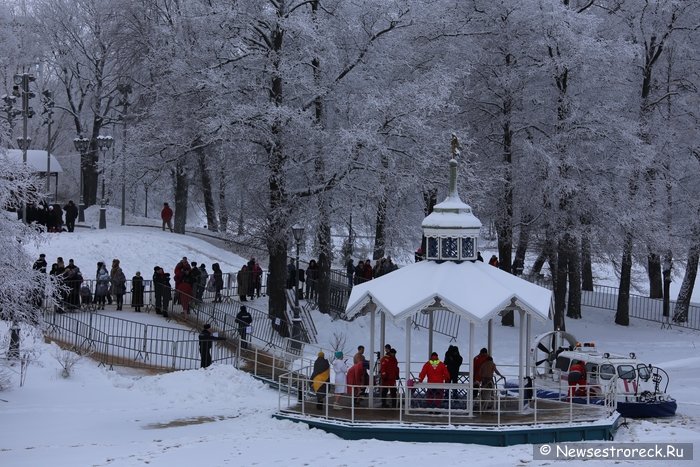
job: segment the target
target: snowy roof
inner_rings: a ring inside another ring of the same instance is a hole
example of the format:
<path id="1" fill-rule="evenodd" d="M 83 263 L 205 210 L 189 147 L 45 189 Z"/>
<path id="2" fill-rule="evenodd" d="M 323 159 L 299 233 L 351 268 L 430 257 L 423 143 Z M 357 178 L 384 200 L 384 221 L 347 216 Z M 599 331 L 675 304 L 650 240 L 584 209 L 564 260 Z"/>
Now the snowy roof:
<path id="1" fill-rule="evenodd" d="M 421 261 L 362 284 L 353 287 L 346 309 L 346 315 L 350 317 L 361 314 L 366 310 L 365 306 L 372 302 L 387 315 L 398 321 L 416 314 L 439 301 L 440 307 L 458 314 L 473 322 L 483 323 L 497 315 L 512 303 L 520 307 L 527 313 L 544 320 L 549 319 L 552 300 L 551 291 L 510 274 L 480 261 L 456 263 L 448 261 L 441 263 L 430 261 Z"/>
<path id="2" fill-rule="evenodd" d="M 41 173 L 45 173 L 47 169 L 47 151 L 43 150 L 27 150 L 27 164 L 34 172 Z M 14 161 L 19 162 L 23 162 L 23 155 L 21 150 L 17 149 L 7 149 L 6 154 L 8 159 Z M 50 157 L 50 165 L 49 169 L 51 174 L 62 173 L 63 171 L 61 165 L 52 153 Z"/>

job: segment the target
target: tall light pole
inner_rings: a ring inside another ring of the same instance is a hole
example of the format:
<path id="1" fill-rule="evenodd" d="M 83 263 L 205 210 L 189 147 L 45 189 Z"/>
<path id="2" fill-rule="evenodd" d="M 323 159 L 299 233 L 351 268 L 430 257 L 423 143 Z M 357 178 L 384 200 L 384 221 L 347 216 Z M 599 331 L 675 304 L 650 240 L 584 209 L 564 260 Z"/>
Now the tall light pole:
<path id="1" fill-rule="evenodd" d="M 90 140 L 80 135 L 74 139 L 74 145 L 76 149 L 79 153 L 80 159 L 80 169 L 79 184 L 80 188 L 79 197 L 79 213 L 78 222 L 85 222 L 84 212 L 85 208 L 84 199 L 84 189 L 83 185 L 84 181 L 84 155 L 87 151 L 89 147 Z"/>
<path id="2" fill-rule="evenodd" d="M 34 111 L 29 105 L 29 99 L 34 97 L 34 93 L 30 92 L 29 87 L 29 83 L 35 80 L 34 76 L 27 73 L 14 75 L 14 82 L 16 86 L 15 91 L 18 91 L 22 100 L 22 106 L 23 128 L 22 137 L 17 139 L 18 145 L 22 151 L 23 157 L 23 163 L 26 169 L 27 159 L 27 151 L 31 143 L 31 138 L 27 137 L 28 129 L 28 119 L 34 115 Z M 27 214 L 26 193 L 22 204 L 22 219 L 25 224 L 27 221 Z M 21 86 L 21 91 L 16 88 Z"/>
<path id="3" fill-rule="evenodd" d="M 46 123 L 48 127 L 47 148 L 47 158 L 46 181 L 46 188 L 47 196 L 50 196 L 50 178 L 51 170 L 50 172 L 51 152 L 51 137 L 52 119 L 54 103 L 51 90 L 44 90 L 42 93 L 43 96 L 42 101 L 44 108 L 42 114 L 46 115 L 45 123 Z"/>
<path id="4" fill-rule="evenodd" d="M 296 244 L 295 279 L 295 297 L 292 324 L 292 337 L 296 343 L 301 340 L 301 330 L 299 310 L 299 257 L 300 247 L 304 232 L 304 227 L 297 223 L 292 227 L 292 231 Z"/>
<path id="5" fill-rule="evenodd" d="M 122 111 L 121 118 L 123 127 L 122 144 L 122 173 L 121 196 L 121 225 L 125 226 L 125 199 L 126 163 L 126 159 L 127 117 L 129 102 L 128 97 L 132 90 L 131 84 L 127 83 L 120 83 L 117 87 L 118 92 L 123 96 L 119 103 L 122 107 Z"/>
<path id="6" fill-rule="evenodd" d="M 105 195 L 106 157 L 106 153 L 113 144 L 113 140 L 112 136 L 106 135 L 99 135 L 97 138 L 97 143 L 98 147 L 102 152 L 102 170 L 101 168 L 102 178 L 101 197 L 100 204 L 99 229 L 106 229 L 106 200 Z"/>

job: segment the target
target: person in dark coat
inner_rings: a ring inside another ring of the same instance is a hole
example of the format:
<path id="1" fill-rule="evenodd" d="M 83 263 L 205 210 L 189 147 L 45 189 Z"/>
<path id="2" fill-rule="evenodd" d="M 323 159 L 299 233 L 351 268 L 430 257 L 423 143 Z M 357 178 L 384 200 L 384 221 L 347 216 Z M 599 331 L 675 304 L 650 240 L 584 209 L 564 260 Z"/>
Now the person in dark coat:
<path id="1" fill-rule="evenodd" d="M 248 349 L 247 337 L 247 333 L 248 329 L 252 324 L 253 319 L 251 314 L 248 311 L 246 306 L 242 305 L 235 319 L 238 327 L 238 331 L 240 336 L 241 342 L 241 349 Z"/>
<path id="2" fill-rule="evenodd" d="M 249 282 L 250 276 L 247 265 L 243 265 L 240 270 L 236 276 L 238 292 L 240 301 L 247 301 L 247 296 L 249 288 Z"/>
<path id="3" fill-rule="evenodd" d="M 249 264 L 249 270 L 249 271 L 253 271 L 251 273 L 252 280 L 257 298 L 259 298 L 261 294 L 262 282 L 263 271 L 259 264 L 255 259 L 256 258 L 251 258 L 251 260 L 248 264 L 252 263 L 252 270 Z"/>
<path id="4" fill-rule="evenodd" d="M 296 284 L 296 270 L 295 263 L 294 259 L 290 259 L 290 261 L 287 267 L 287 289 L 291 289 L 295 288 Z"/>
<path id="5" fill-rule="evenodd" d="M 137 271 L 135 275 L 132 278 L 132 290 L 131 288 L 132 296 L 131 305 L 135 310 L 136 312 L 140 312 L 143 305 L 144 299 L 144 288 L 143 279 L 140 272 Z"/>
<path id="6" fill-rule="evenodd" d="M 221 290 L 223 289 L 223 274 L 220 268 L 219 263 L 214 263 L 212 266 L 213 275 L 214 279 L 215 291 L 215 295 L 214 302 L 222 302 Z"/>
<path id="7" fill-rule="evenodd" d="M 200 278 L 200 270 L 197 262 L 193 261 L 191 263 L 190 277 L 192 284 L 192 295 L 195 299 L 195 305 L 197 302 L 197 295 L 199 286 Z"/>
<path id="8" fill-rule="evenodd" d="M 164 282 L 165 278 L 163 269 L 159 266 L 154 266 L 154 272 L 152 278 L 155 306 L 155 312 L 158 314 L 163 314 L 163 308 Z"/>
<path id="9" fill-rule="evenodd" d="M 212 364 L 212 357 L 211 352 L 213 345 L 213 341 L 218 340 L 227 340 L 223 337 L 215 336 L 211 331 L 211 324 L 205 324 L 198 337 L 199 343 L 199 348 L 201 360 L 201 367 L 206 368 Z"/>
<path id="10" fill-rule="evenodd" d="M 37 260 L 33 263 L 32 269 L 41 273 L 46 274 L 47 263 L 45 259 L 45 254 L 42 253 Z M 36 308 L 41 308 L 43 303 L 44 295 L 43 287 L 37 286 L 36 290 L 33 293 L 33 303 Z"/>
<path id="11" fill-rule="evenodd" d="M 111 289 L 116 298 L 116 311 L 121 311 L 123 304 L 123 296 L 126 292 L 126 277 L 120 265 L 120 260 L 116 259 L 113 259 L 110 273 Z"/>
<path id="12" fill-rule="evenodd" d="M 313 372 L 310 378 L 312 382 L 312 386 L 317 398 L 317 409 L 321 409 L 328 390 L 328 383 L 330 380 L 330 363 L 325 357 L 324 353 L 322 351 L 318 353 L 318 357 L 314 363 Z"/>
<path id="13" fill-rule="evenodd" d="M 196 292 L 196 297 L 199 302 L 202 302 L 204 292 L 206 288 L 207 282 L 209 277 L 209 273 L 207 272 L 205 264 L 200 264 L 198 269 L 199 273 L 199 277 Z"/>
<path id="14" fill-rule="evenodd" d="M 306 279 L 305 296 L 307 300 L 315 298 L 316 292 L 317 283 L 319 276 L 319 267 L 316 261 L 314 259 L 310 260 L 309 265 L 306 271 Z"/>
<path id="15" fill-rule="evenodd" d="M 349 287 L 352 288 L 353 284 L 354 284 L 353 279 L 353 278 L 355 271 L 355 267 L 353 263 L 353 259 L 351 258 L 347 260 L 346 267 L 346 273 Z"/>
<path id="16" fill-rule="evenodd" d="M 166 318 L 170 317 L 167 312 L 169 309 L 169 305 L 171 300 L 172 294 L 172 286 L 170 280 L 170 273 L 163 273 L 163 289 L 164 293 L 162 299 L 162 315 Z"/>
<path id="17" fill-rule="evenodd" d="M 75 222 L 78 216 L 78 209 L 72 200 L 68 200 L 70 201 L 63 207 L 65 214 L 66 225 L 68 232 L 74 232 Z"/>
<path id="18" fill-rule="evenodd" d="M 450 345 L 446 353 L 445 352 L 444 362 L 450 374 L 450 383 L 457 384 L 458 382 L 459 371 L 461 366 L 463 362 L 463 358 L 459 352 L 459 350 L 457 346 Z M 452 394 L 452 398 L 456 399 L 458 394 L 457 390 L 453 390 Z"/>

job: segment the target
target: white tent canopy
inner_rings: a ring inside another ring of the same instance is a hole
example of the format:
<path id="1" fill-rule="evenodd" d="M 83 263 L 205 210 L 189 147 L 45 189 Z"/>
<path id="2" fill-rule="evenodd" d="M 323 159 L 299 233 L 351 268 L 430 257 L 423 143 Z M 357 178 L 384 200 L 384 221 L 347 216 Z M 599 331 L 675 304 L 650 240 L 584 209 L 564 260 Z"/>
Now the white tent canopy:
<path id="1" fill-rule="evenodd" d="M 363 313 L 367 304 L 371 302 L 396 321 L 403 320 L 414 315 L 439 300 L 439 306 L 464 317 L 470 322 L 485 323 L 512 304 L 521 308 L 536 318 L 544 320 L 549 318 L 552 294 L 549 290 L 531 283 L 480 261 L 459 263 L 447 262 L 420 261 L 375 279 L 353 287 L 346 309 L 346 315 L 350 317 Z"/>
<path id="2" fill-rule="evenodd" d="M 32 170 L 34 172 L 40 175 L 47 173 L 47 151 L 43 150 L 27 150 L 27 164 Z M 62 167 L 54 155 L 51 155 L 49 171 L 51 175 L 63 173 Z M 23 155 L 22 150 L 14 149 L 10 149 L 6 151 L 7 158 L 12 161 L 21 162 L 23 161 Z"/>

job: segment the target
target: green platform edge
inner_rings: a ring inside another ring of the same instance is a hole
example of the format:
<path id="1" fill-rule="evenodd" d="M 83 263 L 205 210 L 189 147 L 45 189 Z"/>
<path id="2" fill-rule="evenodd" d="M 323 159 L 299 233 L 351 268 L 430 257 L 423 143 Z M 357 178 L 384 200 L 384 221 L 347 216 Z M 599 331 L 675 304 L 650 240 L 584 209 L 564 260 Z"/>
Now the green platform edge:
<path id="1" fill-rule="evenodd" d="M 550 424 L 526 427 L 520 426 L 501 427 L 435 426 L 428 427 L 419 425 L 387 426 L 334 421 L 295 414 L 279 413 L 272 414 L 273 418 L 306 424 L 311 428 L 317 428 L 347 440 L 375 439 L 386 441 L 418 442 L 425 443 L 433 442 L 475 444 L 501 447 L 522 444 L 537 444 L 599 440 L 608 441 L 613 440 L 616 432 L 622 422 L 622 416 L 616 412 L 606 419 L 588 424 L 567 425 L 561 424 Z"/>

